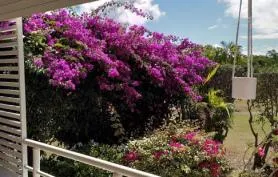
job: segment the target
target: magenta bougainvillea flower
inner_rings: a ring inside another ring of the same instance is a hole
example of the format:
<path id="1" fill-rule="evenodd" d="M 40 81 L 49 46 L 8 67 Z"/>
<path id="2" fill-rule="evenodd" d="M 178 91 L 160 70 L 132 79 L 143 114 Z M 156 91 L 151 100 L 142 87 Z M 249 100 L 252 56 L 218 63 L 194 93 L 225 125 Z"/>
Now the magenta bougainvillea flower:
<path id="1" fill-rule="evenodd" d="M 194 139 L 197 134 L 196 132 L 191 132 L 187 133 L 184 137 L 186 140 L 191 141 Z"/>
<path id="2" fill-rule="evenodd" d="M 39 43 L 42 49 L 40 55 L 32 54 L 34 66 L 39 69 L 43 69 L 49 78 L 51 85 L 72 91 L 78 89 L 78 85 L 93 71 L 95 74 L 95 80 L 102 92 L 111 92 L 115 91 L 122 94 L 122 99 L 132 108 L 138 100 L 142 98 L 139 87 L 144 83 L 153 84 L 163 89 L 165 93 L 172 96 L 185 94 L 197 100 L 202 99 L 194 90 L 195 87 L 203 83 L 205 70 L 216 64 L 201 55 L 201 48 L 187 39 L 179 39 L 174 36 L 167 36 L 163 34 L 155 32 L 151 32 L 142 26 L 131 26 L 127 27 L 110 19 L 97 16 L 91 16 L 87 15 L 75 16 L 65 10 L 61 10 L 45 14 L 35 14 L 24 22 L 24 30 L 25 36 L 36 44 Z"/>
<path id="3" fill-rule="evenodd" d="M 160 150 L 162 151 L 157 151 L 153 153 L 154 158 L 157 160 L 158 160 L 164 155 L 168 155 L 169 153 L 169 152 L 165 150 Z"/>
<path id="4" fill-rule="evenodd" d="M 126 153 L 124 157 L 124 159 L 128 162 L 133 162 L 137 160 L 138 160 L 138 156 L 137 152 L 133 151 L 130 151 Z"/>
<path id="5" fill-rule="evenodd" d="M 211 156 L 215 156 L 219 154 L 220 150 L 221 143 L 217 141 L 210 139 L 206 139 L 204 142 L 202 147 L 203 149 L 207 154 L 207 155 Z"/>
<path id="6" fill-rule="evenodd" d="M 259 147 L 258 150 L 258 154 L 261 158 L 262 157 L 265 155 L 265 149 L 263 147 Z"/>

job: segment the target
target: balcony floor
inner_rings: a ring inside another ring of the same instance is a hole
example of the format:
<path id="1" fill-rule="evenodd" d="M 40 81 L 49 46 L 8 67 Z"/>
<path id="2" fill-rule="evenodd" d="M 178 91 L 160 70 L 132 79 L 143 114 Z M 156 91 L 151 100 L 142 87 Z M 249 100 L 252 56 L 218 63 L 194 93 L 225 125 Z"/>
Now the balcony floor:
<path id="1" fill-rule="evenodd" d="M 7 170 L 2 167 L 0 167 L 0 177 L 16 177 L 18 176 L 14 174 L 8 170 Z"/>

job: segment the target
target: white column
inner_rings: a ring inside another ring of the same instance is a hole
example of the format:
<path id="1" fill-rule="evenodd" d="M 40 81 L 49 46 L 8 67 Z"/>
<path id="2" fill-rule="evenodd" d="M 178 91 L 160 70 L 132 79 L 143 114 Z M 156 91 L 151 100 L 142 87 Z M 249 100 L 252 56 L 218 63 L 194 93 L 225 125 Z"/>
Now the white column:
<path id="1" fill-rule="evenodd" d="M 252 77 L 253 75 L 253 64 L 252 66 L 253 58 L 253 53 L 252 49 L 253 45 L 252 32 L 252 0 L 248 0 L 248 72 L 247 77 Z"/>
<path id="2" fill-rule="evenodd" d="M 33 177 L 40 177 L 39 173 L 40 169 L 40 149 L 38 148 L 33 148 Z"/>
<path id="3" fill-rule="evenodd" d="M 25 76 L 24 57 L 24 52 L 23 35 L 23 31 L 22 18 L 18 18 L 16 19 L 17 31 L 18 53 L 18 63 L 19 69 L 18 74 L 19 72 L 20 93 L 20 107 L 21 125 L 21 129 L 22 135 L 21 133 L 22 143 L 22 166 L 23 172 L 22 176 L 24 177 L 28 177 L 28 170 L 24 167 L 27 166 L 27 147 L 23 142 L 23 140 L 27 138 L 26 118 L 26 107 L 25 88 Z"/>

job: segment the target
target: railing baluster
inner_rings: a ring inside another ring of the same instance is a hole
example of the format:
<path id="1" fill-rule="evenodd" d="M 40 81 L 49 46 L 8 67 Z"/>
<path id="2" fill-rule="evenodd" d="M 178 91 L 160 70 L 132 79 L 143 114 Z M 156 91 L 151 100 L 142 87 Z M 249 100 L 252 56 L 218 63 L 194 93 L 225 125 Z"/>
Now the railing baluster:
<path id="1" fill-rule="evenodd" d="M 33 177 L 40 177 L 40 174 L 38 173 L 40 170 L 40 149 L 38 148 L 33 148 Z"/>

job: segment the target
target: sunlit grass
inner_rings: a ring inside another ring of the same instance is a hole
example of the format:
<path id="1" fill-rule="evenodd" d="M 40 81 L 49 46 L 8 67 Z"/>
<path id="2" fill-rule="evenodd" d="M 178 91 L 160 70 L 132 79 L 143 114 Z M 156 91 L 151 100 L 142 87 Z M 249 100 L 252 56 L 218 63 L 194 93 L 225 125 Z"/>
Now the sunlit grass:
<path id="1" fill-rule="evenodd" d="M 233 117 L 233 126 L 228 135 L 228 136 L 225 141 L 224 144 L 227 150 L 227 156 L 229 159 L 233 167 L 240 170 L 244 167 L 244 161 L 243 163 L 244 156 L 245 154 L 245 163 L 249 158 L 252 153 L 253 149 L 249 149 L 248 146 L 254 143 L 254 138 L 251 132 L 250 127 L 248 122 L 249 118 L 249 114 L 250 113 L 241 111 L 242 112 L 236 112 Z M 264 137 L 264 134 L 262 128 L 261 130 L 262 125 L 255 123 L 254 126 L 256 131 L 259 132 L 260 138 L 261 141 Z M 270 127 L 267 123 L 264 127 L 265 131 L 268 132 L 270 131 Z M 247 151 L 246 156 L 245 153 L 246 151 Z"/>

